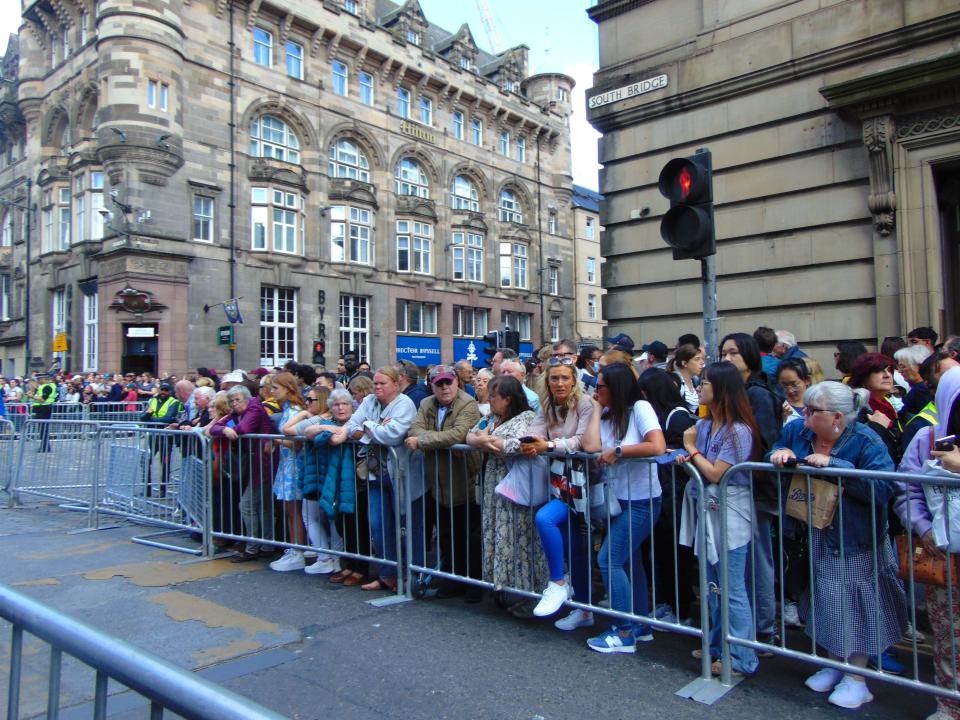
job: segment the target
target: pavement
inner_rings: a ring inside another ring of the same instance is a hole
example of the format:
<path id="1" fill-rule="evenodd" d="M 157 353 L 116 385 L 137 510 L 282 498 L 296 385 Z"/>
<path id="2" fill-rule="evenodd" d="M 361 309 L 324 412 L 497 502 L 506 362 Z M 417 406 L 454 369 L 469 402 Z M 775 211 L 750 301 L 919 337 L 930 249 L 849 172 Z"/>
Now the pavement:
<path id="1" fill-rule="evenodd" d="M 330 584 L 324 576 L 274 572 L 261 563 L 234 564 L 225 559 L 205 560 L 132 542 L 131 538 L 152 531 L 123 521 L 108 529 L 86 532 L 86 514 L 24 497 L 24 507 L 0 510 L 0 582 L 218 683 L 290 718 L 332 720 L 487 718 L 507 720 L 550 720 L 566 718 L 709 718 L 713 720 L 843 718 L 850 714 L 802 686 L 810 666 L 780 658 L 762 658 L 760 673 L 739 684 L 710 707 L 674 694 L 697 676 L 699 665 L 689 654 L 699 644 L 692 638 L 660 632 L 634 655 L 601 655 L 588 650 L 584 642 L 597 628 L 561 634 L 548 621 L 522 621 L 505 614 L 490 598 L 475 606 L 458 599 L 413 601 L 377 607 L 367 601 L 384 595 Z M 859 718 L 921 720 L 935 709 L 932 697 L 877 681 L 869 683 L 876 700 L 855 712 Z M 21 718 L 42 717 L 45 709 L 47 651 L 43 643 L 28 636 L 21 693 Z M 65 659 L 60 718 L 71 720 L 92 717 L 93 673 Z M 120 686 L 111 687 L 109 718 L 145 718 L 147 703 Z M 0 621 L 0 706 L 4 706 L 9 668 L 9 625 Z"/>

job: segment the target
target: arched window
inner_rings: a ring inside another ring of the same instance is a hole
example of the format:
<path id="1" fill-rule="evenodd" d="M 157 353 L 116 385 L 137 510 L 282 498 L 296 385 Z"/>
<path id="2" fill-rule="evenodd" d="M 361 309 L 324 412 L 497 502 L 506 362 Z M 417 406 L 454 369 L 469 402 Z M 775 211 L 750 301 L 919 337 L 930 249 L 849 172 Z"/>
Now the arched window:
<path id="1" fill-rule="evenodd" d="M 330 178 L 347 178 L 359 180 L 366 183 L 370 183 L 369 162 L 367 157 L 357 144 L 348 139 L 340 139 L 330 146 L 329 153 L 328 173 Z"/>
<path id="2" fill-rule="evenodd" d="M 293 131 L 279 118 L 269 115 L 264 115 L 252 121 L 250 128 L 250 156 L 271 158 L 295 164 L 300 164 L 299 140 Z"/>
<path id="3" fill-rule="evenodd" d="M 498 219 L 503 222 L 510 222 L 522 225 L 523 221 L 522 207 L 515 193 L 510 190 L 501 190 L 498 202 Z"/>
<path id="4" fill-rule="evenodd" d="M 426 199 L 430 198 L 429 177 L 417 162 L 408 158 L 404 158 L 398 163 L 395 173 L 397 194 L 404 195 L 412 195 Z"/>
<path id="5" fill-rule="evenodd" d="M 14 233 L 14 226 L 13 211 L 8 210 L 3 217 L 2 228 L 2 236 L 0 236 L 0 246 L 5 247 L 11 247 L 13 243 Z"/>
<path id="6" fill-rule="evenodd" d="M 462 210 L 469 210 L 475 212 L 479 212 L 479 195 L 475 185 L 466 175 L 457 175 L 454 179 L 451 190 L 451 205 L 453 209 Z"/>

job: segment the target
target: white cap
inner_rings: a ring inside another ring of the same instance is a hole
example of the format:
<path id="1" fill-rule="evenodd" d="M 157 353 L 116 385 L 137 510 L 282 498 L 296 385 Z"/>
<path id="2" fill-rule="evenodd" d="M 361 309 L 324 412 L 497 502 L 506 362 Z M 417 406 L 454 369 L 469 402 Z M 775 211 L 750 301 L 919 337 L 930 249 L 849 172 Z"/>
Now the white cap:
<path id="1" fill-rule="evenodd" d="M 242 370 L 237 369 L 227 374 L 221 378 L 221 384 L 228 383 L 236 383 L 238 384 L 244 382 L 245 378 Z"/>

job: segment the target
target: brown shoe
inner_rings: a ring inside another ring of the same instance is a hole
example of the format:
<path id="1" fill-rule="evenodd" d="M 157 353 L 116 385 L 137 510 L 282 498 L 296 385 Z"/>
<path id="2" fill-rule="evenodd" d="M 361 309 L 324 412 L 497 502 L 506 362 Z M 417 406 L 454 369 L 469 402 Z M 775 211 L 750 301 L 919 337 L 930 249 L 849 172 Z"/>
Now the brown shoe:
<path id="1" fill-rule="evenodd" d="M 344 583 L 347 578 L 353 574 L 350 570 L 343 569 L 329 576 L 328 580 L 332 583 L 339 584 Z"/>
<path id="2" fill-rule="evenodd" d="M 351 572 L 341 583 L 345 586 L 355 586 L 362 585 L 365 579 L 364 576 L 358 573 Z"/>

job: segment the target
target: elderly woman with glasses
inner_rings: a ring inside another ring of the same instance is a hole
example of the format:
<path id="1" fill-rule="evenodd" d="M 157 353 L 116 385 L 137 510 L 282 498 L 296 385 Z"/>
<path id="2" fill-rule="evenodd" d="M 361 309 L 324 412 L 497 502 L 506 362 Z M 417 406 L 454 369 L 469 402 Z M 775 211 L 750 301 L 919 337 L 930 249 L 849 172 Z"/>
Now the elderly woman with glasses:
<path id="1" fill-rule="evenodd" d="M 854 667 L 865 667 L 869 656 L 878 656 L 902 638 L 906 625 L 906 599 L 897 575 L 897 561 L 887 534 L 887 502 L 895 495 L 895 483 L 890 480 L 826 477 L 825 482 L 841 484 L 838 506 L 830 524 L 822 529 L 808 528 L 813 571 L 809 589 L 801 600 L 800 617 L 807 622 L 806 633 L 834 659 L 847 662 Z M 841 383 L 827 381 L 811 387 L 804 393 L 804 421 L 787 424 L 769 456 L 770 462 L 779 467 L 799 461 L 813 467 L 892 471 L 895 467 L 883 442 L 856 418 L 868 404 L 871 394 L 865 389 L 854 389 Z M 807 679 L 805 685 L 816 692 L 831 692 L 829 703 L 853 709 L 873 699 L 862 676 L 825 667 Z"/>
<path id="2" fill-rule="evenodd" d="M 233 560 L 241 562 L 272 555 L 272 550 L 257 543 L 259 539 L 273 540 L 273 513 L 270 482 L 272 465 L 271 461 L 272 446 L 270 440 L 250 438 L 242 439 L 246 435 L 271 435 L 275 428 L 259 399 L 251 396 L 250 392 L 244 385 L 236 385 L 226 392 L 230 413 L 220 419 L 209 428 L 209 435 L 214 438 L 225 438 L 236 448 L 224 458 L 231 467 L 223 468 L 242 487 L 239 508 L 244 535 L 248 538 L 245 550 Z M 226 490 L 221 485 L 221 493 Z"/>

